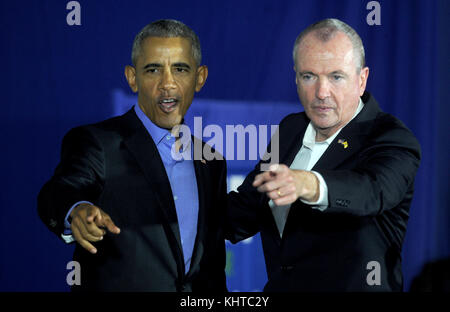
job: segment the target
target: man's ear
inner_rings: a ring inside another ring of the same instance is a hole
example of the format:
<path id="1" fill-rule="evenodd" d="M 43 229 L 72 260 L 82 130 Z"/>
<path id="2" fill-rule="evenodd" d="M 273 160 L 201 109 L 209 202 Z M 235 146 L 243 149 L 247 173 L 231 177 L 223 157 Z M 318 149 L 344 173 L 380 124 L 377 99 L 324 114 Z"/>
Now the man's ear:
<path id="1" fill-rule="evenodd" d="M 197 92 L 199 92 L 204 85 L 208 76 L 208 69 L 206 65 L 202 65 L 197 68 L 197 72 L 196 74 L 197 76 L 195 90 Z"/>
<path id="2" fill-rule="evenodd" d="M 295 73 L 295 82 L 297 86 L 298 84 L 298 77 L 296 69 L 296 66 L 294 65 L 293 69 Z"/>
<path id="3" fill-rule="evenodd" d="M 360 73 L 360 86 L 359 84 L 360 90 L 360 95 L 361 97 L 364 93 L 366 87 L 367 81 L 369 74 L 369 69 L 370 68 L 366 67 L 362 69 Z"/>
<path id="4" fill-rule="evenodd" d="M 129 85 L 132 91 L 136 93 L 138 90 L 137 84 L 136 81 L 136 70 L 134 67 L 127 65 L 125 68 L 125 75 Z"/>

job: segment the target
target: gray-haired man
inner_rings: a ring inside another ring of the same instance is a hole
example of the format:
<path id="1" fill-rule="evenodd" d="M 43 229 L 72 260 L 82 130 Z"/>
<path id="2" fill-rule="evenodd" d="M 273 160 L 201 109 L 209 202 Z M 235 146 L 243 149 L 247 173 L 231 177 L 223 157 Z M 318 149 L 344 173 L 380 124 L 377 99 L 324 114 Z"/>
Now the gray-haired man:
<path id="1" fill-rule="evenodd" d="M 401 253 L 414 187 L 414 180 L 420 159 L 420 146 L 411 132 L 394 116 L 382 112 L 372 95 L 365 91 L 369 70 L 364 63 L 364 51 L 360 37 L 350 26 L 336 19 L 326 19 L 310 26 L 298 36 L 294 46 L 294 69 L 298 95 L 305 111 L 285 117 L 279 125 L 279 165 L 273 165 L 270 171 L 261 172 L 258 165 L 236 192 L 230 193 L 229 218 L 234 230 L 229 233 L 232 241 L 243 239 L 260 231 L 264 250 L 268 275 L 266 291 L 402 291 Z"/>

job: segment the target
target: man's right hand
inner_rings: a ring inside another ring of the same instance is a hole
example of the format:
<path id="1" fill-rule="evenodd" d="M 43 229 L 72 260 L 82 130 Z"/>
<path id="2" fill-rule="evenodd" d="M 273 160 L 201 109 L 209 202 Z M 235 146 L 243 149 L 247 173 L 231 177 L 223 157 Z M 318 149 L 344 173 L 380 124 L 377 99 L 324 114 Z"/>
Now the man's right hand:
<path id="1" fill-rule="evenodd" d="M 72 211 L 70 215 L 72 219 L 71 224 L 71 231 L 76 241 L 84 248 L 93 254 L 97 253 L 97 249 L 90 243 L 93 242 L 101 241 L 106 233 L 105 229 L 114 234 L 119 234 L 120 230 L 114 223 L 108 214 L 101 210 L 99 207 L 85 203 L 76 206 Z"/>

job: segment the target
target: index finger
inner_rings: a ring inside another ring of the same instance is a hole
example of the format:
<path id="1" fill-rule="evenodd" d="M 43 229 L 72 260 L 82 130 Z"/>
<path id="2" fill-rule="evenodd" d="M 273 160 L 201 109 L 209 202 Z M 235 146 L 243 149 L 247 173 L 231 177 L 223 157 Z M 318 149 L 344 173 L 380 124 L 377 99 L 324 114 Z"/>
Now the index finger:
<path id="1" fill-rule="evenodd" d="M 289 167 L 284 164 L 272 164 L 269 168 L 269 172 L 273 172 L 275 174 L 283 173 L 289 169 Z"/>
<path id="2" fill-rule="evenodd" d="M 254 187 L 258 187 L 259 186 L 267 181 L 273 180 L 276 174 L 274 172 L 268 171 L 266 172 L 261 173 L 257 175 L 256 175 L 252 184 Z"/>
<path id="3" fill-rule="evenodd" d="M 102 213 L 101 217 L 97 220 L 99 221 L 98 226 L 105 227 L 112 233 L 117 234 L 121 233 L 120 232 L 120 228 L 116 226 L 110 217 L 106 213 Z"/>
<path id="4" fill-rule="evenodd" d="M 268 181 L 274 180 L 278 174 L 283 173 L 285 172 L 287 168 L 285 165 L 279 164 L 274 164 L 269 167 L 269 171 L 266 171 L 255 176 L 255 178 L 252 184 L 255 187 L 257 187 Z"/>

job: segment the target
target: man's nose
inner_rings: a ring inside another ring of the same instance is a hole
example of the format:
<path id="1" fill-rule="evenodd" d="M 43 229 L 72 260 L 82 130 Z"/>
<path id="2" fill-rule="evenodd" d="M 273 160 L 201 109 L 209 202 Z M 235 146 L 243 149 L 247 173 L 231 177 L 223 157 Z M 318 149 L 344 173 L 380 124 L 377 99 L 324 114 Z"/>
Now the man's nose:
<path id="1" fill-rule="evenodd" d="M 319 78 L 317 87 L 316 92 L 316 96 L 317 98 L 322 100 L 330 96 L 330 86 L 328 80 L 324 78 Z"/>
<path id="2" fill-rule="evenodd" d="M 173 89 L 176 87 L 175 81 L 172 73 L 171 70 L 167 69 L 163 72 L 161 79 L 159 88 L 165 91 Z"/>

